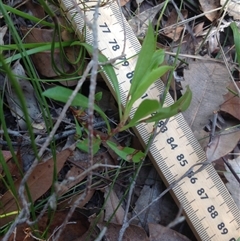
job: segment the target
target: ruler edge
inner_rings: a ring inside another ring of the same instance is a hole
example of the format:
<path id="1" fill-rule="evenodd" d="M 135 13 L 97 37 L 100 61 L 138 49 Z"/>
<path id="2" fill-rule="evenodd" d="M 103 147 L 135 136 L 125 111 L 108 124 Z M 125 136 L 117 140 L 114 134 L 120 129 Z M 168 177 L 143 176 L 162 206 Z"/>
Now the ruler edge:
<path id="1" fill-rule="evenodd" d="M 208 167 L 204 169 L 208 173 L 210 172 L 216 174 L 216 175 L 215 179 L 212 179 L 216 187 L 219 185 L 222 187 L 225 195 L 229 196 L 229 200 L 233 203 L 233 207 L 231 204 L 232 213 L 234 217 L 237 216 L 236 222 L 240 225 L 240 217 L 239 210 L 232 197 L 224 184 L 221 179 L 212 165 L 208 165 Z M 182 114 L 183 113 L 180 113 L 175 117 L 179 119 L 179 118 L 183 120 L 180 124 L 185 124 L 188 130 L 189 129 L 188 133 L 192 138 L 195 142 L 195 143 L 198 147 L 198 151 L 203 152 L 205 157 L 205 153 L 201 147 L 199 143 L 195 137 L 192 131 L 185 120 Z M 166 186 L 170 185 L 168 180 L 166 178 L 161 169 L 158 165 L 158 163 L 150 152 L 151 159 L 153 164 L 161 178 L 163 179 Z M 196 236 L 200 240 L 202 240 L 195 226 L 189 217 L 189 215 L 184 209 L 186 219 L 188 222 L 190 227 L 193 227 L 192 230 Z M 179 206 L 181 200 L 174 189 L 177 189 L 178 185 L 177 185 L 170 191 L 173 195 L 172 196 L 175 201 L 175 203 Z M 139 126 L 134 128 L 138 130 L 135 133 L 140 139 L 143 146 L 147 146 L 141 134 L 142 128 L 140 124 Z M 68 18 L 75 30 L 79 37 L 80 33 L 81 35 L 80 31 L 79 26 L 78 28 L 77 23 L 73 22 Z M 103 76 L 108 87 L 113 90 L 113 87 L 106 73 Z M 60 0 L 60 6 L 61 4 L 63 10 L 69 10 L 67 6 L 65 5 L 67 0 Z M 119 13 L 116 8 L 112 8 L 111 5 L 109 6 L 113 12 L 116 12 L 116 19 L 119 14 L 120 20 L 121 18 Z M 131 32 L 132 30 L 125 18 L 126 17 L 123 17 L 126 25 L 124 25 L 125 28 L 130 28 Z M 69 11 L 67 15 L 71 15 L 69 16 L 73 17 Z M 120 22 L 122 28 L 123 26 L 123 25 L 121 21 Z M 223 193 L 219 191 L 219 188 L 216 189 L 222 194 Z M 73 3 L 69 2 L 66 4 L 71 4 Z M 114 95 L 114 91 L 111 91 L 113 95 Z M 234 211 L 238 211 L 237 215 Z M 169 98 L 169 92 L 167 98 Z M 180 120 L 178 120 L 178 125 Z M 225 200 L 225 197 L 222 198 Z M 172 99 L 171 96 L 170 99 Z"/>

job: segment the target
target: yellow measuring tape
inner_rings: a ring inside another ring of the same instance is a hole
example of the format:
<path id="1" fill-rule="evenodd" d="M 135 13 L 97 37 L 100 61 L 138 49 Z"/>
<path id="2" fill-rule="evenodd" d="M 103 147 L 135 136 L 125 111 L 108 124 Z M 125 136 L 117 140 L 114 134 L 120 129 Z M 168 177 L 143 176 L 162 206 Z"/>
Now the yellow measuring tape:
<path id="1" fill-rule="evenodd" d="M 173 195 L 177 203 L 182 205 L 187 220 L 198 240 L 215 241 L 236 241 L 240 236 L 240 213 L 238 208 L 221 180 L 212 165 L 208 165 L 205 169 L 190 178 L 186 177 L 173 188 Z M 171 118 L 161 131 L 161 134 L 156 137 L 150 149 L 150 156 L 155 167 L 167 186 L 174 182 L 187 172 L 192 165 L 206 161 L 206 157 L 204 152 L 181 114 Z M 122 104 L 125 106 L 127 96 L 131 83 L 137 59 L 136 55 L 140 52 L 141 46 L 128 23 L 121 14 L 119 7 L 115 2 L 104 4 L 99 8 L 97 28 L 98 32 L 98 46 L 100 51 L 109 59 L 120 56 L 124 47 L 126 56 L 123 62 L 115 66 L 115 71 L 118 78 Z M 81 39 L 84 31 L 84 18 L 79 12 L 76 6 L 77 4 L 82 9 L 88 9 L 85 13 L 86 20 L 90 21 L 93 19 L 94 7 L 97 1 L 85 1 L 84 4 L 78 0 L 73 3 L 71 0 L 61 0 L 62 8 Z M 136 133 L 146 147 L 152 131 L 152 124 L 142 124 L 137 127 Z M 160 80 L 155 82 L 142 98 L 159 99 L 159 95 L 163 92 L 164 84 Z M 92 30 L 86 27 L 86 43 L 93 44 Z M 113 95 L 115 94 L 107 75 L 103 72 L 103 76 Z M 168 94 L 164 104 L 169 105 L 174 102 Z M 164 121 L 159 121 L 158 126 L 160 128 L 164 125 Z M 134 105 L 135 110 L 141 101 L 141 100 Z"/>

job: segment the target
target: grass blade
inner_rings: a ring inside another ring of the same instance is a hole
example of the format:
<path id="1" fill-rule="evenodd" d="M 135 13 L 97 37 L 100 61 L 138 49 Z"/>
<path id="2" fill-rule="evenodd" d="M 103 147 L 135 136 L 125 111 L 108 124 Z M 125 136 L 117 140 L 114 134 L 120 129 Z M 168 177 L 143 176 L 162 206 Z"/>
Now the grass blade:
<path id="1" fill-rule="evenodd" d="M 240 32 L 235 22 L 232 22 L 230 25 L 232 29 L 233 33 L 235 46 L 237 57 L 238 63 L 240 67 Z"/>

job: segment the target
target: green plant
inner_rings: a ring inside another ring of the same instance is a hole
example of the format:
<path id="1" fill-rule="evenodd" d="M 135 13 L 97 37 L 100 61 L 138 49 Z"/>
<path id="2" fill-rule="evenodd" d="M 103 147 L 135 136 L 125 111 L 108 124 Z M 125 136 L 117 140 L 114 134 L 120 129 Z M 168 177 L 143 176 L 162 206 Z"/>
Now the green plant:
<path id="1" fill-rule="evenodd" d="M 128 122 L 131 110 L 135 102 L 140 99 L 152 84 L 160 77 L 169 71 L 173 70 L 173 66 L 162 65 L 164 60 L 164 50 L 156 50 L 156 43 L 152 26 L 149 25 L 148 31 L 139 54 L 138 59 L 131 84 L 131 87 L 128 94 L 125 110 L 123 112 L 121 105 L 120 93 L 117 78 L 111 65 L 102 65 L 103 70 L 107 73 L 112 83 L 114 88 L 119 109 L 120 122 L 115 129 L 111 130 L 107 119 L 105 115 L 97 105 L 94 106 L 95 110 L 99 113 L 106 122 L 108 129 L 108 138 L 95 135 L 95 140 L 94 153 L 98 150 L 100 145 L 103 141 L 122 158 L 127 161 L 139 162 L 144 158 L 145 154 L 132 148 L 128 147 L 121 148 L 109 140 L 110 137 L 117 133 L 125 130 L 131 127 L 134 127 L 143 122 L 148 123 L 153 122 L 155 123 L 163 119 L 169 118 L 187 109 L 190 103 L 192 96 L 190 89 L 188 87 L 185 93 L 180 99 L 170 106 L 164 108 L 158 100 L 148 99 L 143 100 L 138 107 L 132 119 Z M 72 91 L 63 87 L 55 87 L 44 92 L 43 95 L 58 101 L 66 102 L 71 94 Z M 78 93 L 72 103 L 72 106 L 80 106 L 86 109 L 88 106 L 88 98 Z M 76 42 L 72 45 L 80 45 L 86 48 L 89 53 L 92 53 L 92 47 L 85 43 Z M 107 61 L 107 58 L 101 54 L 99 54 L 99 62 L 103 63 Z M 84 150 L 87 150 L 86 146 L 89 141 L 83 141 L 79 147 Z M 144 63 L 150 63 L 147 65 Z"/>
<path id="2" fill-rule="evenodd" d="M 240 43 L 239 45 L 240 39 L 240 32 L 235 22 L 232 22 L 230 25 L 233 32 L 234 41 L 235 45 L 237 60 L 237 61 L 240 66 Z"/>

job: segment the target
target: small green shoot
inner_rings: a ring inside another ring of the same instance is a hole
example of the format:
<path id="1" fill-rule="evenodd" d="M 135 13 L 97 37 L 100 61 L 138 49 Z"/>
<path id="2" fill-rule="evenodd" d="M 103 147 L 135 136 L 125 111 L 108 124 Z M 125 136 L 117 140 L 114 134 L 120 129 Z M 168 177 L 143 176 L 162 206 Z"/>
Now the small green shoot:
<path id="1" fill-rule="evenodd" d="M 133 161 L 135 163 L 139 163 L 139 162 L 144 160 L 145 156 L 146 155 L 142 152 L 129 147 L 125 147 L 117 146 L 114 142 L 108 141 L 107 140 L 107 145 L 120 157 L 124 160 L 127 161 Z"/>
<path id="2" fill-rule="evenodd" d="M 105 115 L 97 105 L 94 106 L 95 110 L 99 113 L 107 124 L 109 137 L 106 140 L 106 137 L 102 138 L 98 136 L 94 136 L 94 142 L 93 149 L 95 154 L 100 147 L 102 141 L 106 142 L 108 146 L 122 158 L 126 161 L 141 162 L 144 158 L 145 154 L 132 148 L 119 146 L 108 140 L 112 135 L 138 125 L 143 122 L 157 122 L 163 119 L 169 118 L 187 109 L 190 104 L 192 96 L 192 93 L 188 87 L 184 95 L 175 103 L 167 107 L 162 107 L 161 103 L 157 100 L 150 99 L 146 99 L 141 102 L 137 108 L 133 118 L 127 123 L 131 111 L 135 102 L 139 100 L 147 91 L 154 82 L 169 71 L 173 70 L 173 66 L 163 65 L 164 59 L 164 50 L 156 50 L 156 43 L 154 35 L 154 31 L 151 25 L 149 25 L 148 31 L 139 54 L 138 59 L 131 84 L 125 109 L 126 110 L 122 111 L 119 86 L 117 77 L 113 68 L 110 64 L 102 65 L 102 69 L 104 70 L 112 84 L 115 92 L 116 99 L 118 104 L 120 121 L 118 125 L 114 130 L 110 130 L 109 124 Z M 72 91 L 63 87 L 55 87 L 44 92 L 43 95 L 52 99 L 66 103 L 72 92 Z M 72 106 L 80 106 L 84 108 L 88 108 L 88 98 L 78 93 L 72 103 Z M 93 47 L 85 43 L 75 42 L 71 45 L 82 45 L 91 55 L 93 52 Z M 88 151 L 88 141 L 87 139 L 78 143 L 78 146 L 81 150 Z M 108 59 L 103 55 L 99 53 L 99 64 L 107 62 Z M 102 95 L 96 94 L 97 101 Z"/>
<path id="3" fill-rule="evenodd" d="M 230 25 L 232 29 L 233 33 L 234 40 L 237 57 L 237 60 L 240 67 L 240 32 L 235 22 L 232 22 Z"/>

